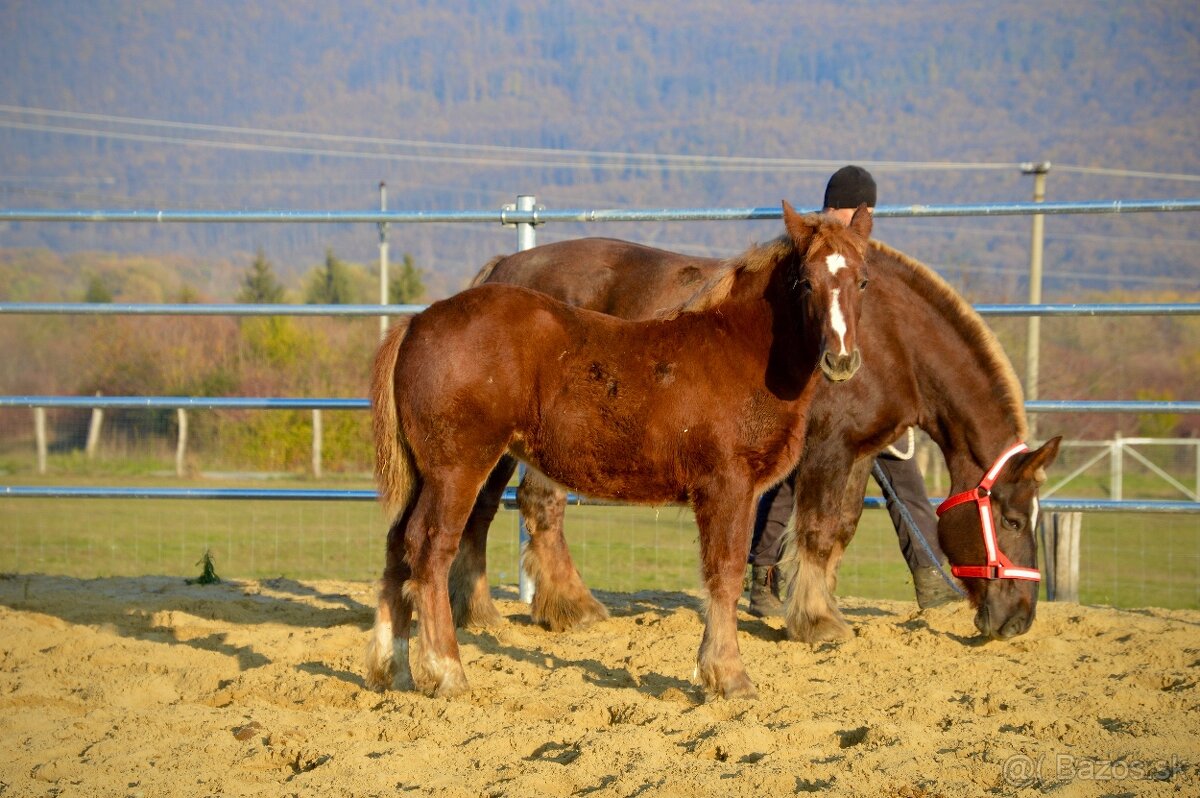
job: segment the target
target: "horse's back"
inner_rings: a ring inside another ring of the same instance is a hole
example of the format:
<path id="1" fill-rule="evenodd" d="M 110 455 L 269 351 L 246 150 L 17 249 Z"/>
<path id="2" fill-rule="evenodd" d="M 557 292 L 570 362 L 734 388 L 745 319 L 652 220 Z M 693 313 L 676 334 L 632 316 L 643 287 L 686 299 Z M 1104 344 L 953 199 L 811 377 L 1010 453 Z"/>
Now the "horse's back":
<path id="1" fill-rule="evenodd" d="M 650 319 L 661 310 L 679 305 L 691 297 L 721 262 L 715 259 L 693 257 L 617 239 L 593 237 L 546 244 L 505 257 L 496 262 L 484 279 L 488 282 L 523 286 L 549 295 L 567 304 L 627 319 Z"/>

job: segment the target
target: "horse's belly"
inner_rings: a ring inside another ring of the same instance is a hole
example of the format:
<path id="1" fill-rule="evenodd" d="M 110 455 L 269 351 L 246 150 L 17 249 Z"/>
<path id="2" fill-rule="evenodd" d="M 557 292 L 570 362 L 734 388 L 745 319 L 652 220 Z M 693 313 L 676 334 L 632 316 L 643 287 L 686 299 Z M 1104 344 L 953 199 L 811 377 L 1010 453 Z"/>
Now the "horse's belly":
<path id="1" fill-rule="evenodd" d="M 511 449 L 520 458 L 528 461 L 552 479 L 568 488 L 594 497 L 641 503 L 668 503 L 685 501 L 688 492 L 689 474 L 679 450 L 679 443 L 646 429 L 574 425 L 561 418 L 559 423 L 544 424 L 533 439 L 521 438 L 513 442 Z"/>

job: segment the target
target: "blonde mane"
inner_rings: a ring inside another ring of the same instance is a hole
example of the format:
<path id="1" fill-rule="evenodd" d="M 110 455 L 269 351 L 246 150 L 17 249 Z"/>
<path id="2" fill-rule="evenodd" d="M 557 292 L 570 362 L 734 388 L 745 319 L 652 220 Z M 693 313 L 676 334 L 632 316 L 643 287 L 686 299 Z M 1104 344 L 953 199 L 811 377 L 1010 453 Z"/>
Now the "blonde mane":
<path id="1" fill-rule="evenodd" d="M 721 262 L 714 274 L 701 285 L 691 297 L 676 307 L 660 310 L 655 315 L 656 319 L 671 320 L 685 314 L 701 312 L 720 305 L 728 299 L 740 276 L 765 272 L 770 270 L 782 259 L 794 252 L 794 242 L 785 234 L 766 244 L 754 244 L 744 253 Z"/>
<path id="2" fill-rule="evenodd" d="M 984 367 L 992 381 L 1000 385 L 1005 410 L 1014 420 L 1018 435 L 1023 439 L 1028 435 L 1022 389 L 1010 361 L 991 330 L 973 308 L 933 270 L 916 260 L 876 240 L 870 240 L 869 246 L 881 254 L 889 257 L 900 266 L 896 273 L 910 289 L 924 298 L 957 328 L 969 345 L 981 351 Z"/>

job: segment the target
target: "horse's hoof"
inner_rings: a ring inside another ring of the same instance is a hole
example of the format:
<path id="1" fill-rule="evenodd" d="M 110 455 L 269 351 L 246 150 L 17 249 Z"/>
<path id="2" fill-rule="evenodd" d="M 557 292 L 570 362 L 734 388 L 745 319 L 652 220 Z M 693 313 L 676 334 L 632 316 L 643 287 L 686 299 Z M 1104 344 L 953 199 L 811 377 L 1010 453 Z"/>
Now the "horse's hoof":
<path id="1" fill-rule="evenodd" d="M 366 670 L 364 681 L 367 688 L 377 692 L 383 692 L 391 688 L 395 679 L 396 670 L 392 652 L 383 653 L 381 648 L 373 638 L 368 644 L 366 654 Z"/>
<path id="2" fill-rule="evenodd" d="M 367 689 L 376 692 L 385 692 L 392 687 L 393 679 L 390 673 L 383 672 L 376 670 L 369 670 L 364 678 L 364 682 Z"/>
<path id="3" fill-rule="evenodd" d="M 811 644 L 826 642 L 835 642 L 853 637 L 853 631 L 845 622 L 839 619 L 830 617 L 825 617 L 798 624 L 794 626 L 789 625 L 788 633 L 791 639 Z"/>
<path id="4" fill-rule="evenodd" d="M 757 691 L 744 670 L 721 673 L 716 669 L 698 665 L 693 678 L 699 681 L 708 694 L 722 697 L 726 699 L 757 699 Z"/>
<path id="5" fill-rule="evenodd" d="M 434 697 L 441 698 L 453 698 L 463 694 L 469 692 L 470 688 L 465 676 L 461 672 L 458 674 L 448 674 L 437 687 L 433 694 Z"/>
<path id="6" fill-rule="evenodd" d="M 722 686 L 720 692 L 723 697 L 728 700 L 740 699 L 753 700 L 758 698 L 757 691 L 747 676 L 743 675 L 739 680 L 735 680 L 734 683 Z"/>
<path id="7" fill-rule="evenodd" d="M 485 600 L 477 600 L 472 602 L 460 611 L 455 613 L 454 619 L 456 627 L 474 629 L 494 629 L 503 625 L 503 618 L 489 597 Z"/>
<path id="8" fill-rule="evenodd" d="M 535 593 L 531 608 L 531 618 L 534 623 L 542 625 L 554 632 L 562 632 L 586 627 L 596 622 L 606 620 L 610 617 L 607 609 L 594 598 L 590 593 L 576 600 L 571 600 L 558 596 L 549 599 Z"/>

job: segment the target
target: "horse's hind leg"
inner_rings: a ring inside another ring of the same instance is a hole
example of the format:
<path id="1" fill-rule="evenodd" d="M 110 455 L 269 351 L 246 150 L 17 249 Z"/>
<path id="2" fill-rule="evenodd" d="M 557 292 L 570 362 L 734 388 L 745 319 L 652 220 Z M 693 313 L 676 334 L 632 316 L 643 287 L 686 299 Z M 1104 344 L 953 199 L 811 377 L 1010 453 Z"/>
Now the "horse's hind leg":
<path id="1" fill-rule="evenodd" d="M 419 649 L 413 663 L 413 680 L 417 688 L 437 696 L 454 696 L 469 689 L 461 663 L 449 595 L 449 572 L 465 525 L 484 475 L 472 473 L 468 470 L 443 468 L 436 471 L 437 477 L 427 475 L 416 502 L 412 518 L 405 531 L 405 557 L 411 568 L 411 578 L 402 588 L 405 596 L 414 603 L 419 614 Z"/>
<path id="2" fill-rule="evenodd" d="M 609 617 L 606 608 L 595 599 L 585 585 L 568 552 L 563 531 L 566 492 L 539 472 L 530 468 L 522 481 L 518 494 L 519 504 L 531 540 L 521 565 L 533 581 L 534 593 L 531 608 L 531 619 L 557 632 L 584 626 Z"/>
<path id="3" fill-rule="evenodd" d="M 386 564 L 381 584 L 374 625 L 366 650 L 366 684 L 370 689 L 384 690 L 393 688 L 407 690 L 413 686 L 409 660 L 410 625 L 413 611 L 412 602 L 403 594 L 403 585 L 412 575 L 404 559 L 404 531 L 410 512 L 406 510 L 393 524 L 388 533 Z"/>
<path id="4" fill-rule="evenodd" d="M 503 493 L 516 467 L 516 462 L 511 456 L 503 456 L 492 471 L 479 494 L 465 528 L 458 553 L 452 566 L 449 580 L 450 598 L 455 624 L 460 627 L 496 627 L 503 621 L 491 598 L 486 569 L 486 546 L 489 529 L 502 500 Z"/>
<path id="5" fill-rule="evenodd" d="M 796 573 L 787 613 L 788 634 L 791 638 L 811 643 L 844 639 L 854 634 L 838 609 L 833 593 L 837 582 L 837 569 L 862 510 L 862 498 L 872 461 L 870 457 L 859 460 L 845 470 L 832 469 L 833 473 L 848 473 L 845 483 L 816 473 L 817 469 L 805 469 L 802 464 L 797 483 L 796 531 L 797 537 Z"/>

